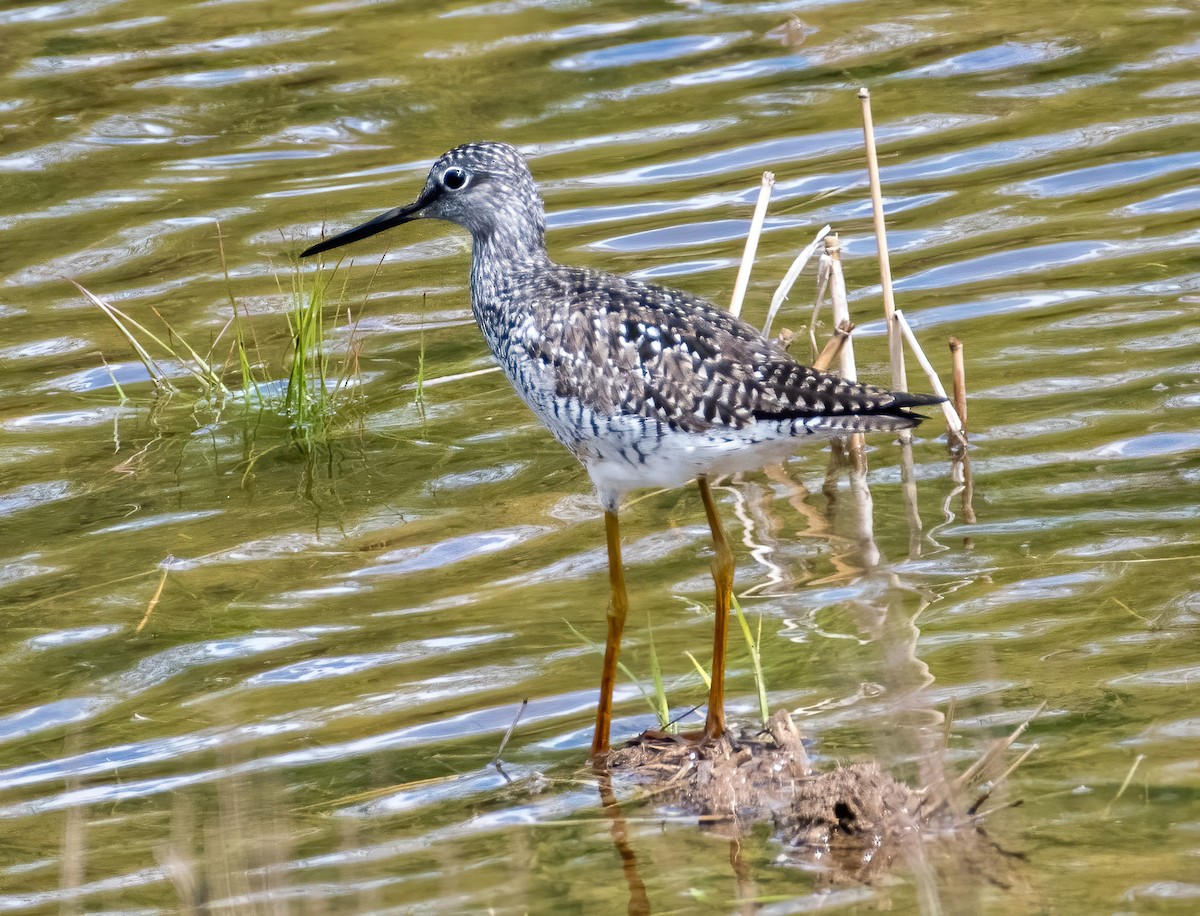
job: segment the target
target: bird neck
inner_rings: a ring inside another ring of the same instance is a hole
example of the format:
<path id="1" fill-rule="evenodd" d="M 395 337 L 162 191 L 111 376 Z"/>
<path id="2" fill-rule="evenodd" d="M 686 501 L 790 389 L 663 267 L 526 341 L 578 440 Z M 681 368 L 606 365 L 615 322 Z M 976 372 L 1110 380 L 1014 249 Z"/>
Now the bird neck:
<path id="1" fill-rule="evenodd" d="M 470 284 L 472 311 L 491 349 L 503 366 L 508 363 L 510 338 L 514 329 L 524 324 L 534 303 L 528 293 L 536 278 L 552 266 L 545 246 L 543 225 L 540 221 L 520 228 L 506 227 L 490 233 L 474 232 Z"/>
<path id="2" fill-rule="evenodd" d="M 477 311 L 482 305 L 496 308 L 520 304 L 511 292 L 514 283 L 549 264 L 549 257 L 546 249 L 544 219 L 518 220 L 473 231 L 473 251 L 471 271 L 471 288 L 473 304 Z"/>
<path id="3" fill-rule="evenodd" d="M 513 212 L 502 210 L 478 225 L 468 226 L 472 234 L 475 260 L 485 259 L 500 261 L 507 259 L 519 262 L 545 258 L 546 254 L 544 214 L 540 208 L 526 212 Z"/>

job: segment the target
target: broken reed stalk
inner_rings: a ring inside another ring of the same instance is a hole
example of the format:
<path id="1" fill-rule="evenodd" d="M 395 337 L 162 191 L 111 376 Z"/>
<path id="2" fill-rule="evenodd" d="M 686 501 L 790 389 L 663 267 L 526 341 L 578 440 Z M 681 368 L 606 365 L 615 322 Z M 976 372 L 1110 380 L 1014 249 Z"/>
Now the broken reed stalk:
<path id="1" fill-rule="evenodd" d="M 746 291 L 748 287 L 751 270 L 765 218 L 767 206 L 775 180 L 773 172 L 765 171 L 762 176 L 762 183 L 752 220 L 730 304 L 730 311 L 735 317 L 740 315 Z"/>
<path id="2" fill-rule="evenodd" d="M 852 339 L 848 336 L 855 325 L 850 318 L 846 286 L 841 264 L 841 248 L 839 235 L 835 233 L 825 238 L 825 251 L 822 256 L 822 263 L 827 263 L 829 268 L 829 292 L 832 305 L 832 317 L 835 328 L 841 331 L 844 327 L 847 339 L 839 354 L 840 373 L 842 377 L 851 380 L 857 380 L 857 371 Z"/>
<path id="3" fill-rule="evenodd" d="M 973 476 L 967 444 L 966 422 L 967 418 L 964 353 L 962 342 L 953 336 L 948 339 L 952 362 L 953 404 L 962 426 L 959 438 L 948 437 L 948 444 L 952 461 L 951 466 L 951 476 L 961 493 L 963 520 L 971 525 L 977 521 L 973 505 Z M 969 550 L 973 545 L 971 539 L 966 537 L 964 544 Z"/>
<path id="4" fill-rule="evenodd" d="M 818 367 L 815 361 L 823 351 L 817 344 L 816 329 L 821 308 L 829 288 L 832 269 L 831 262 L 827 253 L 823 252 L 818 264 L 817 281 L 817 288 L 813 308 L 809 322 L 809 337 L 814 368 L 828 369 L 828 366 Z M 836 329 L 838 322 L 835 317 L 833 323 Z"/>
<path id="5" fill-rule="evenodd" d="M 838 357 L 841 377 L 853 381 L 857 380 L 857 370 L 852 338 L 850 334 L 855 326 L 850 317 L 846 285 L 842 268 L 840 238 L 836 233 L 825 238 L 825 249 L 820 260 L 820 268 L 827 271 L 829 293 L 836 336 L 845 333 L 845 340 L 838 352 Z M 849 436 L 849 453 L 854 467 L 865 474 L 866 468 L 865 437 L 860 433 Z"/>
<path id="6" fill-rule="evenodd" d="M 814 368 L 827 372 L 837 360 L 841 376 L 851 381 L 857 380 L 851 333 L 855 325 L 850 319 L 844 278 L 840 258 L 840 242 L 836 234 L 825 236 L 825 245 L 818 266 L 818 293 L 812 321 L 814 326 L 824 294 L 828 291 L 835 331 L 813 363 Z M 831 444 L 830 464 L 826 476 L 825 493 L 832 498 L 836 492 L 836 480 L 841 470 L 847 467 L 850 498 L 849 505 L 855 521 L 860 559 L 865 568 L 878 566 L 880 554 L 873 537 L 872 500 L 866 481 L 865 439 L 857 433 L 844 438 L 835 438 Z M 815 338 L 810 329 L 810 337 Z"/>
<path id="7" fill-rule="evenodd" d="M 953 405 L 962 426 L 964 439 L 966 434 L 967 414 L 965 383 L 965 366 L 963 344 L 958 338 L 951 336 L 948 342 L 952 360 L 952 375 Z"/>
<path id="8" fill-rule="evenodd" d="M 907 387 L 900 333 L 894 320 L 895 305 L 886 235 L 882 195 L 872 116 L 869 90 L 863 86 L 858 93 L 862 109 L 864 137 L 875 233 L 879 255 L 882 297 L 888 334 L 889 350 L 892 373 L 891 385 L 893 390 L 906 391 Z"/>
<path id="9" fill-rule="evenodd" d="M 853 322 L 845 321 L 836 329 L 825 345 L 821 352 L 812 363 L 812 368 L 822 371 L 828 371 L 836 360 L 843 355 L 850 343 L 852 331 L 854 327 Z"/>

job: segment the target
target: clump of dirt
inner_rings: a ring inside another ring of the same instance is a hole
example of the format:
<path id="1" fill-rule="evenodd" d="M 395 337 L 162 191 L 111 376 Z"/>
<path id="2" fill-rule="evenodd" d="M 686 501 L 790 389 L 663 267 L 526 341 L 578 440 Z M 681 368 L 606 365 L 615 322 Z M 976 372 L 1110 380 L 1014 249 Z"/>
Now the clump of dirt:
<path id="1" fill-rule="evenodd" d="M 908 843 L 931 831 L 956 836 L 957 855 L 966 855 L 963 840 L 983 840 L 972 815 L 948 802 L 948 793 L 917 791 L 891 777 L 874 762 L 857 763 L 819 772 L 812 767 L 797 729 L 785 710 L 771 717 L 765 734 L 729 735 L 718 741 L 698 743 L 660 732 L 647 732 L 627 746 L 611 750 L 606 764 L 613 775 L 624 774 L 636 781 L 661 804 L 698 816 L 701 822 L 732 836 L 744 835 L 754 823 L 769 823 L 792 861 L 820 864 L 852 880 L 863 881 L 884 870 Z"/>

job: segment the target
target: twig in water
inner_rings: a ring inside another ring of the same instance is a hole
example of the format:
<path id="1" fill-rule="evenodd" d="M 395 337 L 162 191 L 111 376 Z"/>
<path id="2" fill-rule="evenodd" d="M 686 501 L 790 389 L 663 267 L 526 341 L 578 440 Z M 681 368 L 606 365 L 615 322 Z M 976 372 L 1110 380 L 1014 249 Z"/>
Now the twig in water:
<path id="1" fill-rule="evenodd" d="M 677 725 L 689 716 L 695 714 L 705 704 L 697 704 L 673 718 L 663 727 L 665 732 Z M 696 663 L 694 657 L 692 662 Z M 701 668 L 701 673 L 704 673 Z"/>
<path id="2" fill-rule="evenodd" d="M 952 796 L 958 795 L 970 787 L 981 774 L 1004 754 L 1023 733 L 1047 705 L 1044 701 L 1034 712 L 1011 733 L 1007 737 L 996 742 L 968 768 L 950 783 L 940 781 L 927 787 L 920 805 L 921 810 L 930 817 L 949 803 Z M 1016 763 L 1005 770 L 1001 777 L 993 784 L 992 790 L 1001 779 L 1007 778 L 1031 752 L 1031 748 L 1020 757 Z M 985 800 L 986 796 L 975 803 L 974 809 Z"/>
<path id="3" fill-rule="evenodd" d="M 1138 754 L 1128 772 L 1117 793 L 1105 808 L 1102 816 L 1106 818 L 1110 817 L 1113 805 L 1121 798 L 1131 781 L 1135 772 L 1140 764 L 1145 758 L 1145 754 Z"/>
<path id="4" fill-rule="evenodd" d="M 161 597 L 169 570 L 172 557 L 168 556 L 161 565 L 161 573 L 160 580 L 154 593 L 149 602 L 143 617 L 135 629 L 135 635 L 140 634 L 147 624 Z"/>
<path id="5" fill-rule="evenodd" d="M 1030 756 L 1041 747 L 1039 743 L 1034 743 L 1021 754 L 1003 773 L 990 783 L 981 795 L 968 809 L 968 815 L 973 816 L 977 814 L 980 808 L 991 796 L 994 791 Z"/>
<path id="6" fill-rule="evenodd" d="M 500 744 L 496 755 L 490 764 L 499 770 L 502 755 L 518 723 L 529 703 L 529 698 L 524 698 L 512 722 L 505 733 Z"/>
<path id="7" fill-rule="evenodd" d="M 766 210 L 775 179 L 774 174 L 768 171 L 763 173 L 761 188 L 752 219 L 742 259 L 736 279 L 729 310 L 735 316 L 739 316 L 748 285 L 750 274 L 763 224 L 765 220 Z"/>
<path id="8" fill-rule="evenodd" d="M 952 695 L 949 700 L 943 723 L 943 737 L 942 744 L 943 750 L 948 749 L 956 712 L 956 698 Z"/>
<path id="9" fill-rule="evenodd" d="M 997 742 L 972 765 L 956 779 L 956 787 L 960 789 L 967 787 L 975 777 L 1008 749 L 1014 743 L 1046 706 L 1044 701 L 1033 713 L 1029 718 L 1022 723 L 1007 737 Z"/>

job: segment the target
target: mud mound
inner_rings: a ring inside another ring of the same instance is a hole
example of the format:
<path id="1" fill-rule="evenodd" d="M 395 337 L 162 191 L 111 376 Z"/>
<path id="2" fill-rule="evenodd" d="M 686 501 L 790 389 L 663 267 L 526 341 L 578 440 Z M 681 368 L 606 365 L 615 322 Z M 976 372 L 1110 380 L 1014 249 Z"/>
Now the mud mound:
<path id="1" fill-rule="evenodd" d="M 607 763 L 612 776 L 624 776 L 638 783 L 659 804 L 695 815 L 712 830 L 735 836 L 746 833 L 754 823 L 768 823 L 792 861 L 819 863 L 853 880 L 866 880 L 886 867 L 910 843 L 930 831 L 955 838 L 956 856 L 971 856 L 967 848 L 987 843 L 971 815 L 946 802 L 942 792 L 932 805 L 930 793 L 913 789 L 884 772 L 876 762 L 855 763 L 820 772 L 813 770 L 791 717 L 784 711 L 772 716 L 765 734 L 728 735 L 720 741 L 698 744 L 660 732 L 649 732 L 610 753 Z"/>

